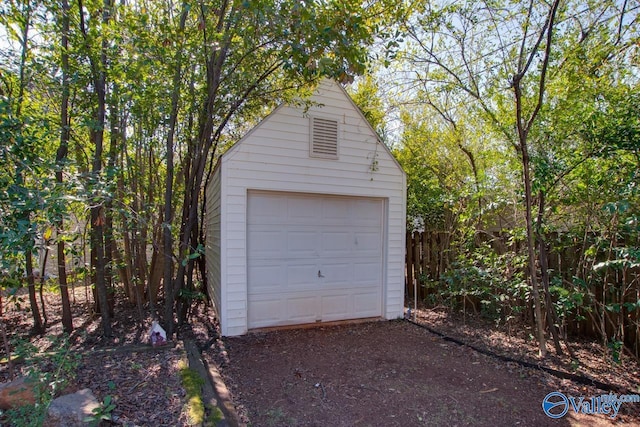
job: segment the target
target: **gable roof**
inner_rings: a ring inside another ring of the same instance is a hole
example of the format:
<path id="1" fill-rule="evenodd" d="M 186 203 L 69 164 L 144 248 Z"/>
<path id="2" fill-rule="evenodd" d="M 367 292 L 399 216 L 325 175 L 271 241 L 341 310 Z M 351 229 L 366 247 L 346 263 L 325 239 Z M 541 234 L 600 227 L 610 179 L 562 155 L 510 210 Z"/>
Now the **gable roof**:
<path id="1" fill-rule="evenodd" d="M 376 140 L 376 144 L 381 145 L 400 171 L 404 174 L 406 174 L 401 166 L 387 145 L 381 139 L 371 124 L 364 115 L 361 109 L 359 108 L 343 86 L 334 80 L 327 78 L 323 78 L 316 87 L 308 100 L 313 101 L 321 97 L 319 90 L 324 86 L 330 86 L 337 89 L 348 102 L 364 123 L 371 134 Z M 216 165 L 216 170 L 219 165 L 223 157 L 227 157 L 233 153 L 237 147 L 241 145 L 245 140 L 249 139 L 254 132 L 265 122 L 271 117 L 275 115 L 282 109 L 287 107 L 298 108 L 291 103 L 283 103 L 276 107 L 271 113 L 266 116 L 255 126 L 250 130 L 241 138 L 225 151 L 220 157 Z"/>

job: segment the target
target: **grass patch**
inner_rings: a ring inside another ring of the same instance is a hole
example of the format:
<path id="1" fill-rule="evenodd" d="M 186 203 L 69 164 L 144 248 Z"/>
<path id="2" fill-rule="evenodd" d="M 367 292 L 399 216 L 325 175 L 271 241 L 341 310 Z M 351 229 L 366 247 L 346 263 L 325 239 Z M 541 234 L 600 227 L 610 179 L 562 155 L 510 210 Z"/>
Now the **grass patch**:
<path id="1" fill-rule="evenodd" d="M 202 387 L 204 381 L 195 370 L 190 369 L 185 361 L 181 361 L 179 368 L 179 372 L 186 395 L 186 409 L 189 425 L 203 425 L 205 421 L 205 408 L 202 399 Z"/>
<path id="2" fill-rule="evenodd" d="M 209 425 L 216 425 L 217 423 L 218 422 L 223 420 L 224 416 L 221 410 L 216 406 L 207 405 L 208 408 L 211 412 L 209 416 L 207 422 L 208 420 Z"/>

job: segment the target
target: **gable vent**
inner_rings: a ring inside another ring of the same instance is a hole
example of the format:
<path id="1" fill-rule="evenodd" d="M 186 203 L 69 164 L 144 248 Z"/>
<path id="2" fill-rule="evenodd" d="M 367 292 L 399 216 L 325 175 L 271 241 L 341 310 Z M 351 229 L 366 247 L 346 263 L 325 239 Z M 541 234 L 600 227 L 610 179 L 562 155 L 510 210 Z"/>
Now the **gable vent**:
<path id="1" fill-rule="evenodd" d="M 311 156 L 334 159 L 338 159 L 338 122 L 335 120 L 313 117 L 311 119 Z"/>

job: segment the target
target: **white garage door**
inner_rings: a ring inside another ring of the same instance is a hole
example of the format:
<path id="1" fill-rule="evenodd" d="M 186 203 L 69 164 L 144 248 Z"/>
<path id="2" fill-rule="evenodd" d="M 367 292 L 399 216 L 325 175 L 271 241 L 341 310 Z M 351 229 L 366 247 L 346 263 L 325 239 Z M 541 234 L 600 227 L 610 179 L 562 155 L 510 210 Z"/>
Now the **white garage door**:
<path id="1" fill-rule="evenodd" d="M 255 191 L 248 194 L 248 318 L 249 328 L 371 317 L 382 316 L 383 203 L 381 199 L 339 197 Z"/>

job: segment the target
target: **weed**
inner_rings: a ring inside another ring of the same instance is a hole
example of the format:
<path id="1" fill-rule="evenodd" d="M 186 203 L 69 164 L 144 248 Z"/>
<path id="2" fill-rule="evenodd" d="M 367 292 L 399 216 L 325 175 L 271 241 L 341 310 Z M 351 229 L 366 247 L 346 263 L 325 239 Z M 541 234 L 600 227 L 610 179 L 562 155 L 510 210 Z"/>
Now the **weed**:
<path id="1" fill-rule="evenodd" d="M 607 346 L 610 352 L 612 359 L 615 364 L 620 364 L 621 362 L 621 358 L 620 358 L 622 351 L 624 347 L 624 343 L 619 340 L 615 339 L 608 342 Z"/>
<path id="2" fill-rule="evenodd" d="M 116 406 L 111 395 L 106 395 L 101 405 L 93 409 L 93 415 L 88 417 L 84 419 L 84 422 L 90 423 L 91 426 L 97 426 L 103 421 L 112 421 L 112 413 Z"/>

